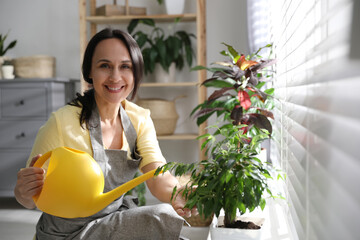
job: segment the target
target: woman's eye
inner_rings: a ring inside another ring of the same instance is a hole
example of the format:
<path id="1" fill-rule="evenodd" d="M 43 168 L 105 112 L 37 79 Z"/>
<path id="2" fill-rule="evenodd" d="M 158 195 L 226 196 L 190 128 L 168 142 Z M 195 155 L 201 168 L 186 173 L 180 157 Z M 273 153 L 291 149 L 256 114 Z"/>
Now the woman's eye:
<path id="1" fill-rule="evenodd" d="M 131 65 L 125 64 L 120 67 L 123 69 L 131 69 Z"/>
<path id="2" fill-rule="evenodd" d="M 109 64 L 104 63 L 100 65 L 100 68 L 110 68 Z"/>

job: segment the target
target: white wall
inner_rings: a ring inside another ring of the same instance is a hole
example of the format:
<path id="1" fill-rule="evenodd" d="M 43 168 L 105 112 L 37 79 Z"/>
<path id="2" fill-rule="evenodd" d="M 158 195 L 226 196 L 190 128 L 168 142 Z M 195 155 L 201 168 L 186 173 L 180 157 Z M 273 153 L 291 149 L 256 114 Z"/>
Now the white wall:
<path id="1" fill-rule="evenodd" d="M 14 39 L 18 40 L 17 46 L 8 52 L 7 56 L 14 57 L 28 56 L 39 54 L 43 54 L 55 56 L 57 61 L 57 69 L 56 74 L 58 77 L 79 78 L 80 74 L 79 44 L 78 1 L 74 0 L 34 0 L 30 1 L 18 0 L 0 0 L 0 33 L 5 34 L 10 30 L 7 42 Z M 219 57 L 218 53 L 222 50 L 221 42 L 225 42 L 236 45 L 238 49 L 247 49 L 246 24 L 246 0 L 226 0 L 222 1 L 214 0 L 207 0 L 207 22 L 208 30 L 207 35 L 208 63 L 213 62 Z M 129 2 L 135 6 L 146 6 L 149 14 L 156 14 L 164 11 L 164 6 L 159 6 L 155 0 L 138 0 Z M 185 12 L 194 12 L 196 4 L 194 0 L 186 0 Z M 99 0 L 98 5 L 113 2 L 111 1 Z"/>
<path id="2" fill-rule="evenodd" d="M 80 79 L 80 66 L 78 0 L 34 0 L 30 1 L 18 0 L 0 0 L 0 33 L 4 34 L 10 30 L 8 41 L 18 39 L 18 45 L 7 53 L 12 58 L 40 54 L 56 56 L 57 65 L 56 76 L 60 77 Z M 215 61 L 223 60 L 223 56 L 218 53 L 225 49 L 220 42 L 224 42 L 232 45 L 238 50 L 247 54 L 248 50 L 246 12 L 246 0 L 207 0 L 207 60 L 208 64 Z M 177 101 L 177 110 L 180 116 L 176 132 L 197 132 L 196 122 L 188 117 L 197 101 L 197 92 L 195 88 L 182 88 L 165 89 L 144 88 L 139 91 L 141 97 L 161 97 L 170 100 L 179 95 L 186 94 L 188 98 Z M 189 162 L 198 160 L 197 141 L 161 141 L 160 144 L 164 155 L 168 161 L 182 161 Z M 138 0 L 129 2 L 133 6 L 147 6 L 147 14 L 159 14 L 165 11 L 164 6 L 159 6 L 155 0 Z M 196 73 L 189 73 L 189 69 L 185 68 L 183 72 L 177 74 L 178 81 L 188 81 L 192 79 L 196 81 Z M 185 12 L 196 12 L 196 0 L 186 0 Z M 196 33 L 195 24 L 180 24 L 179 28 Z M 111 0 L 98 0 L 98 5 L 109 4 Z M 120 27 L 125 29 L 127 25 L 120 25 Z M 123 5 L 123 0 L 118 2 Z"/>
<path id="3" fill-rule="evenodd" d="M 59 0 L 55 1 L 39 0 L 26 1 L 20 0 L 1 0 L 0 5 L 0 33 L 4 34 L 10 31 L 6 44 L 15 39 L 18 41 L 16 47 L 11 50 L 6 54 L 10 57 L 18 57 L 42 54 L 47 55 L 56 56 L 57 65 L 56 74 L 58 77 L 75 78 L 79 78 L 79 35 L 78 12 L 78 5 L 76 0 Z"/>

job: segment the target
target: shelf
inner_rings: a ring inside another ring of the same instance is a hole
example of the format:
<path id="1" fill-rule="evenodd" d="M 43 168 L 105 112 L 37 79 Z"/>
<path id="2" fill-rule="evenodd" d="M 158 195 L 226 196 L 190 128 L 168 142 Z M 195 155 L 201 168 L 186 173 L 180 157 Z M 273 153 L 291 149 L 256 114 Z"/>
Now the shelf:
<path id="1" fill-rule="evenodd" d="M 107 24 L 126 23 L 133 19 L 153 19 L 157 21 L 158 22 L 172 22 L 176 20 L 174 19 L 180 18 L 182 23 L 183 22 L 189 22 L 196 21 L 196 14 L 194 13 L 188 13 L 190 14 L 169 15 L 132 15 L 110 16 L 88 16 L 85 18 L 88 22 L 96 24 Z"/>
<path id="2" fill-rule="evenodd" d="M 140 87 L 181 87 L 194 86 L 198 86 L 199 83 L 197 82 L 181 82 L 163 83 L 148 83 L 144 82 L 146 83 L 141 83 Z"/>
<path id="3" fill-rule="evenodd" d="M 173 135 L 169 135 L 157 136 L 158 140 L 197 140 L 195 139 L 199 136 L 196 134 L 175 134 Z"/>
<path id="4" fill-rule="evenodd" d="M 80 59 L 82 59 L 89 39 L 87 38 L 95 35 L 99 29 L 109 25 L 127 24 L 133 19 L 152 19 L 158 23 L 166 23 L 170 24 L 179 20 L 182 23 L 187 23 L 191 25 L 195 25 L 196 33 L 196 65 L 206 66 L 206 0 L 196 0 L 196 6 L 195 13 L 189 13 L 172 15 L 162 14 L 138 15 L 99 16 L 96 16 L 96 5 L 97 0 L 79 0 L 79 19 L 80 41 Z M 197 88 L 197 104 L 204 102 L 207 98 L 207 92 L 205 87 L 201 86 L 201 84 L 207 77 L 207 72 L 203 70 L 201 71 L 197 71 L 197 81 L 189 79 L 189 82 L 175 82 L 169 83 L 147 82 L 141 83 L 139 87 L 144 87 L 151 92 L 163 91 L 167 91 L 167 88 L 175 88 L 181 92 L 190 90 L 186 88 Z M 201 150 L 201 145 L 204 140 L 203 139 L 197 140 L 197 137 L 206 133 L 206 123 L 204 123 L 198 127 L 198 132 L 185 134 L 187 133 L 162 136 L 158 136 L 159 141 L 175 140 L 194 141 L 194 144 L 198 144 L 199 154 L 199 159 L 204 159 L 204 151 Z M 86 90 L 88 87 L 87 83 L 81 79 L 81 87 L 82 91 Z M 191 107 L 182 105 L 185 108 Z M 154 89 L 159 87 L 162 89 Z"/>

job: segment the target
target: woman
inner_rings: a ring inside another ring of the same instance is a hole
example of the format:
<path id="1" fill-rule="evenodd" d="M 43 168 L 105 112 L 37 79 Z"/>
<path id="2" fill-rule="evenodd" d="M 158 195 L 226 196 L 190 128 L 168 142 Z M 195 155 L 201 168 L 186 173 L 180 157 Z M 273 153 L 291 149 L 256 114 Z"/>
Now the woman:
<path id="1" fill-rule="evenodd" d="M 76 99 L 51 115 L 46 124 L 39 130 L 26 168 L 19 171 L 17 183 L 14 191 L 17 201 L 28 209 L 35 208 L 32 196 L 40 192 L 43 184 L 45 171 L 41 168 L 32 167 L 40 155 L 59 146 L 66 146 L 87 152 L 98 162 L 104 174 L 105 182 L 104 193 L 132 179 L 138 168 L 144 173 L 163 165 L 165 161 L 159 148 L 154 127 L 150 117 L 150 112 L 126 100 L 129 94 L 133 100 L 139 86 L 143 72 L 143 61 L 141 52 L 135 40 L 128 34 L 119 30 L 104 29 L 91 39 L 85 51 L 82 69 L 84 79 L 94 87 L 82 95 L 78 94 Z M 191 216 L 191 211 L 184 208 L 185 201 L 179 195 L 171 202 L 173 187 L 178 185 L 177 180 L 169 172 L 147 181 L 147 185 L 153 195 L 163 202 L 172 204 L 161 204 L 153 206 L 136 207 L 132 198 L 128 196 L 123 196 L 116 200 L 104 209 L 92 216 L 86 218 L 66 219 L 43 213 L 36 227 L 36 233 L 37 239 L 165 239 L 178 239 L 183 223 L 183 216 Z"/>

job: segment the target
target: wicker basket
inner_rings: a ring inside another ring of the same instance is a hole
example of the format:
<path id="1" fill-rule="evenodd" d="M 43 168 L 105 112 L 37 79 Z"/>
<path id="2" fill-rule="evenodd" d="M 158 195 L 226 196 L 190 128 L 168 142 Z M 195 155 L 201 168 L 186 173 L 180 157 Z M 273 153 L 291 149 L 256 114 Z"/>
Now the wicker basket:
<path id="1" fill-rule="evenodd" d="M 23 57 L 14 59 L 14 63 L 15 73 L 16 77 L 21 78 L 51 78 L 55 77 L 55 58 L 50 56 L 36 55 L 35 56 Z"/>
<path id="2" fill-rule="evenodd" d="M 154 123 L 155 128 L 157 135 L 170 135 L 174 133 L 176 126 L 177 121 L 179 117 L 176 111 L 175 104 L 175 100 L 171 101 L 160 99 L 138 99 L 136 104 L 146 109 L 149 109 L 151 113 L 151 117 Z"/>

